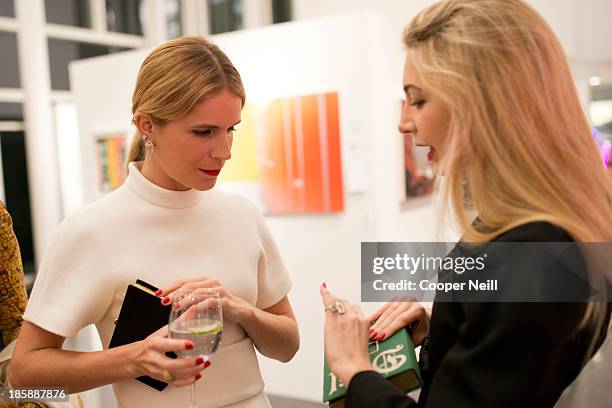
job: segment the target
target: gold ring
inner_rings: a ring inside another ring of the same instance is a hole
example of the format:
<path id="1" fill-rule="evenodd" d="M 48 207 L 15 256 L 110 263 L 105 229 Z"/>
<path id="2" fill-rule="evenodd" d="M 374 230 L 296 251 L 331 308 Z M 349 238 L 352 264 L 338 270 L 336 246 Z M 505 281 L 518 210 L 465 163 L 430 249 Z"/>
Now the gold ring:
<path id="1" fill-rule="evenodd" d="M 341 314 L 346 314 L 346 306 L 341 301 L 337 300 L 325 308 L 326 311 L 330 311 L 334 313 Z"/>
<path id="2" fill-rule="evenodd" d="M 162 376 L 163 380 L 167 382 L 171 382 L 175 380 L 175 378 L 168 370 L 164 369 L 161 376 Z"/>

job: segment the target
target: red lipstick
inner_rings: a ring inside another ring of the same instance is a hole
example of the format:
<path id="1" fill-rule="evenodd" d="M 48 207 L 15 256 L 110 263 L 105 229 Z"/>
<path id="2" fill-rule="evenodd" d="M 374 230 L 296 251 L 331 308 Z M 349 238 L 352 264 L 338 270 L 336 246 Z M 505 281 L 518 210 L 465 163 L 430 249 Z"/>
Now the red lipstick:
<path id="1" fill-rule="evenodd" d="M 209 170 L 201 169 L 204 173 L 211 176 L 215 176 L 215 177 L 219 175 L 221 170 L 222 169 L 213 170 Z"/>

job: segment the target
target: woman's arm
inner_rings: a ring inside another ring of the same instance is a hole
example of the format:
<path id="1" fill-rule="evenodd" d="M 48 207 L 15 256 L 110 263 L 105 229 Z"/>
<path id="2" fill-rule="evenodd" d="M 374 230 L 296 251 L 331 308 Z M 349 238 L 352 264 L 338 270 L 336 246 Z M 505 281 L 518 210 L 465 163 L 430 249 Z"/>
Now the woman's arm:
<path id="1" fill-rule="evenodd" d="M 296 320 L 289 301 L 285 296 L 280 302 L 264 310 L 251 306 L 240 324 L 245 330 L 259 351 L 266 356 L 284 362 L 290 361 L 299 348 L 299 334 Z"/>
<path id="2" fill-rule="evenodd" d="M 368 408 L 372 407 L 405 408 L 417 406 L 415 402 L 399 390 L 378 373 L 374 371 L 368 356 L 368 333 L 369 319 L 365 318 L 358 306 L 349 304 L 346 300 L 339 299 L 328 291 L 324 283 L 320 289 L 321 296 L 326 315 L 324 333 L 325 358 L 331 370 L 347 389 L 345 404 L 346 408 Z M 342 313 L 330 311 L 330 305 L 334 305 L 337 301 L 343 304 L 346 310 Z"/>
<path id="3" fill-rule="evenodd" d="M 13 387 L 32 387 L 36 386 L 59 387 L 67 387 L 70 393 L 75 393 L 143 375 L 147 375 L 163 381 L 161 372 L 165 369 L 174 375 L 176 379 L 171 385 L 180 386 L 187 385 L 196 381 L 196 377 L 204 368 L 203 362 L 196 365 L 196 357 L 185 359 L 172 359 L 165 356 L 166 351 L 177 351 L 194 345 L 189 342 L 163 337 L 167 327 L 161 329 L 144 340 L 120 347 L 94 352 L 75 352 L 61 349 L 65 338 L 45 330 L 30 322 L 24 320 L 9 367 L 9 381 Z"/>
<path id="4" fill-rule="evenodd" d="M 339 299 L 327 290 L 327 286 L 324 283 L 321 287 L 321 298 L 325 312 L 325 358 L 332 372 L 340 379 L 347 389 L 345 405 L 348 408 L 368 408 L 372 407 L 387 408 L 407 408 L 416 406 L 415 401 L 399 390 L 381 375 L 373 370 L 368 354 L 368 327 L 371 320 L 364 317 L 357 305 L 349 305 L 348 301 Z M 394 304 L 386 304 L 373 315 L 381 324 L 388 317 L 392 315 L 399 319 L 407 317 L 397 317 L 393 312 L 405 313 L 396 308 Z M 329 307 L 337 301 L 345 305 L 345 313 L 332 312 Z M 379 324 L 379 329 L 385 331 L 390 329 L 388 322 L 383 325 Z M 416 313 L 415 318 L 421 314 Z"/>
<path id="5" fill-rule="evenodd" d="M 131 377 L 131 367 L 124 362 L 131 360 L 131 346 L 120 347 L 106 351 L 94 352 L 74 352 L 61 349 L 65 338 L 45 330 L 27 321 L 24 321 L 12 358 L 9 368 L 9 380 L 12 386 L 19 387 L 33 386 L 68 387 L 71 393 L 79 392 L 116 382 Z"/>

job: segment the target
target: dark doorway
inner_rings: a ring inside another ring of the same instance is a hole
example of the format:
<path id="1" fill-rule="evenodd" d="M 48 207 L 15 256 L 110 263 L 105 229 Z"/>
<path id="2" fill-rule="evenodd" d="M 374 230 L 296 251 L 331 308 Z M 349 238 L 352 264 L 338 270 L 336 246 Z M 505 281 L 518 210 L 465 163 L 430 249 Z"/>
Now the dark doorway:
<path id="1" fill-rule="evenodd" d="M 24 131 L 0 131 L 0 145 L 5 195 L 5 204 L 13 220 L 13 228 L 19 243 L 26 278 L 26 282 L 31 282 L 35 272 L 34 255 L 32 234 L 31 211 L 28 184 L 28 176 L 24 135 Z M 28 286 L 28 292 L 32 289 Z"/>

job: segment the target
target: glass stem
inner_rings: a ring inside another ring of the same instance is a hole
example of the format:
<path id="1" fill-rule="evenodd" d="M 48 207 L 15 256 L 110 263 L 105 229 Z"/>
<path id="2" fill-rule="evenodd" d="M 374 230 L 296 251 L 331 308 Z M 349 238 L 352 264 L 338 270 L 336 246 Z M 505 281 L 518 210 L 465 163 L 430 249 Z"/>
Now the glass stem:
<path id="1" fill-rule="evenodd" d="M 196 402 L 195 391 L 195 387 L 196 383 L 194 382 L 191 387 L 190 396 L 190 401 L 189 408 L 198 408 Z"/>

